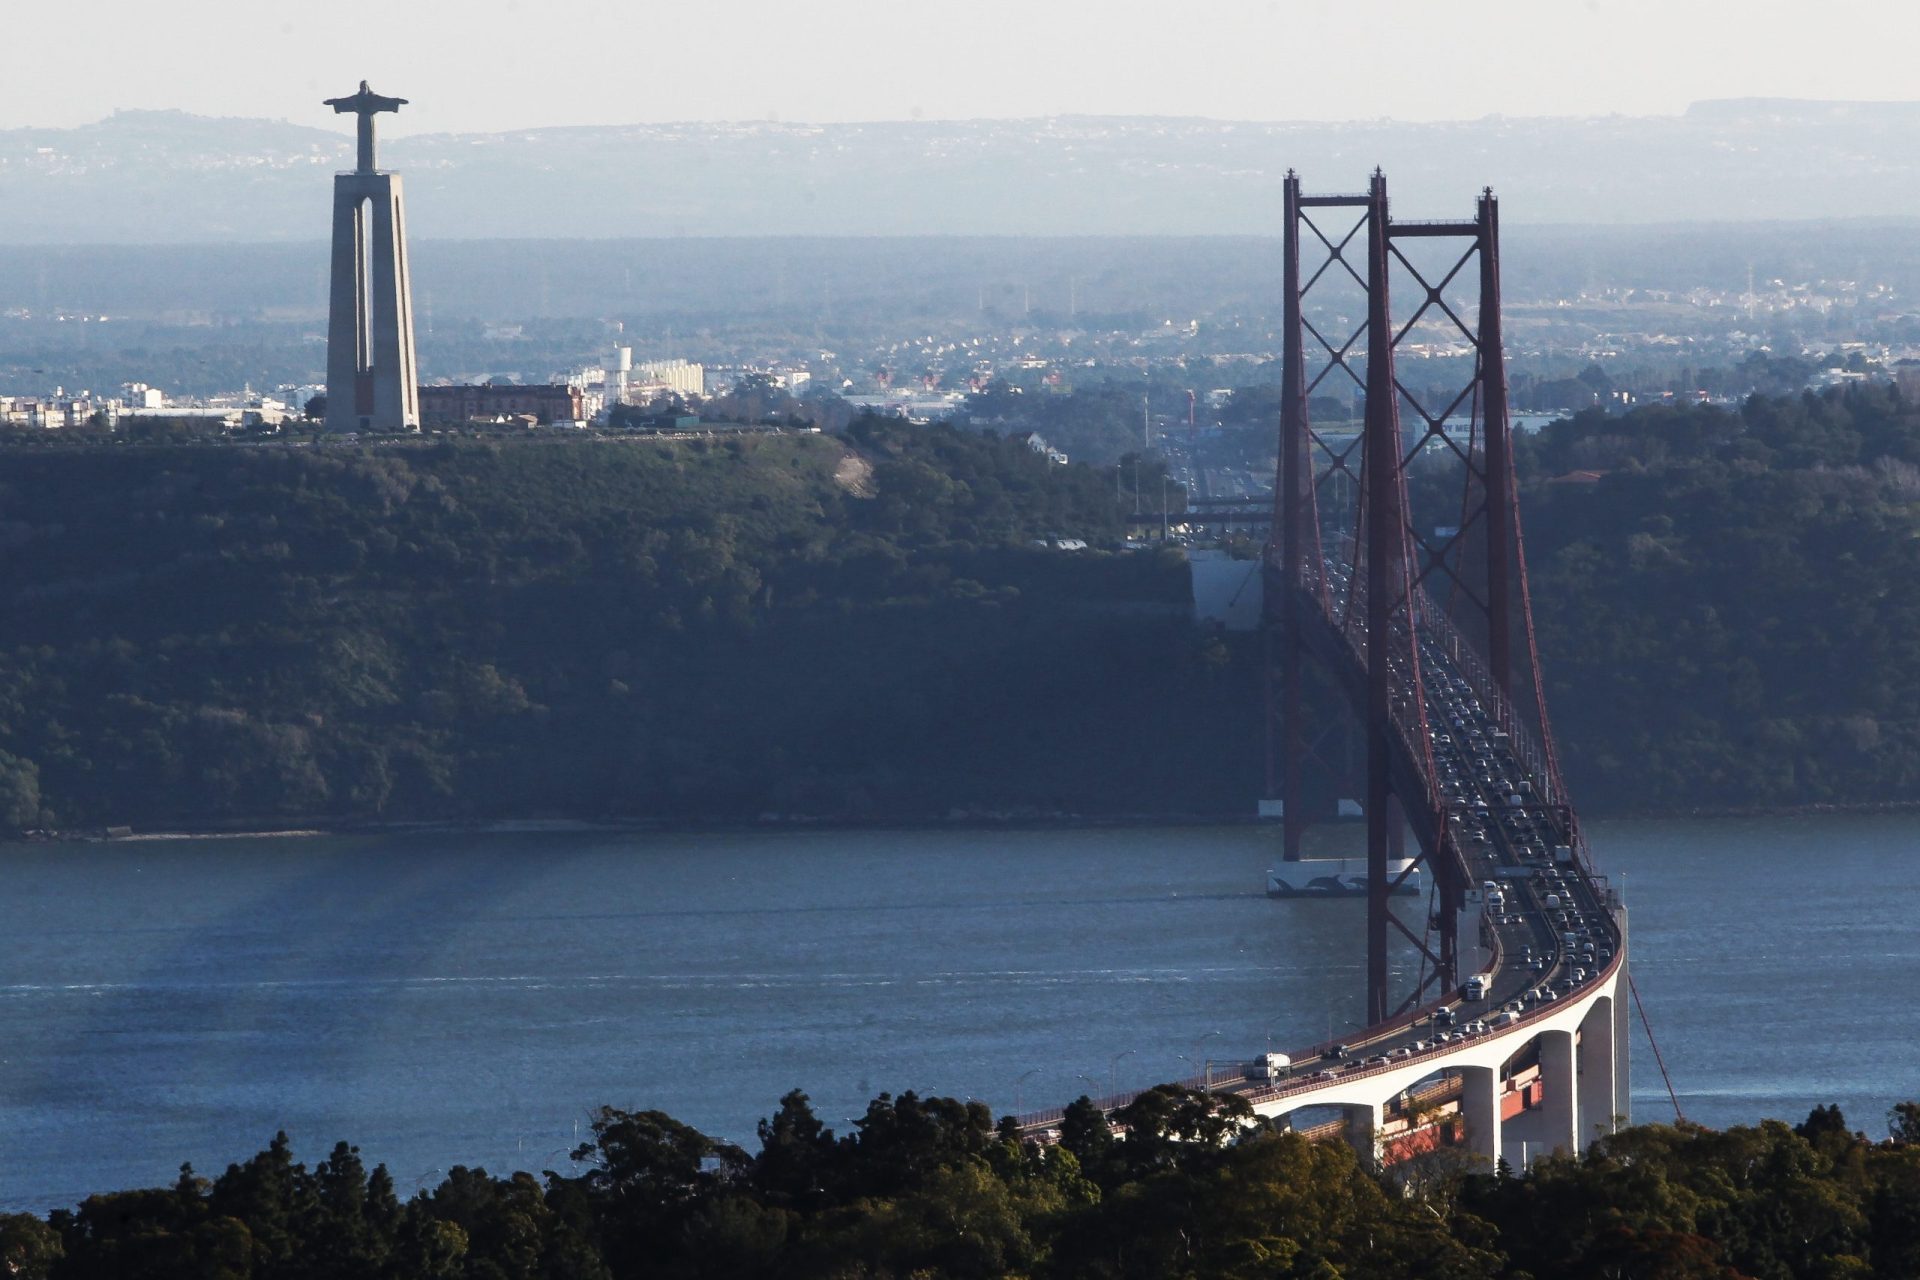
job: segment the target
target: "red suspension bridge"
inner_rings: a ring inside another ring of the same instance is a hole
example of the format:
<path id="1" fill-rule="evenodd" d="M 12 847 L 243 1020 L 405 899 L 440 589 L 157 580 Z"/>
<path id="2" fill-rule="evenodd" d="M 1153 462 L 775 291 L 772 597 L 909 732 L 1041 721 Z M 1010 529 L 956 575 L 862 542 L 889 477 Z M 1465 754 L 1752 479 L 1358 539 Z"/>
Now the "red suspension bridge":
<path id="1" fill-rule="evenodd" d="M 1532 612 L 1511 442 L 1501 319 L 1498 202 L 1482 192 L 1471 218 L 1443 222 L 1395 220 L 1380 172 L 1360 194 L 1307 195 L 1291 171 L 1285 181 L 1284 346 L 1278 469 L 1262 571 L 1269 794 L 1281 810 L 1283 862 L 1302 866 L 1308 827 L 1336 812 L 1335 796 L 1360 795 L 1365 819 L 1366 1029 L 1346 1043 L 1309 1046 L 1267 1072 L 1248 1064 L 1195 1084 L 1244 1094 L 1264 1117 L 1326 1107 L 1347 1136 L 1381 1159 L 1444 1142 L 1517 1164 L 1553 1150 L 1576 1150 L 1623 1122 L 1628 1112 L 1625 908 L 1594 868 L 1555 751 Z M 1409 924 L 1391 906 L 1418 867 L 1431 887 L 1424 918 Z M 1308 410 L 1344 395 L 1359 406 L 1334 432 L 1317 431 Z M 1396 947 L 1419 958 L 1408 989 L 1394 990 L 1390 960 Z M 1057 1123 L 1057 1111 L 1024 1118 L 1035 1131 Z M 1345 713 L 1309 718 L 1308 704 L 1342 707 Z M 1404 378 L 1399 366 L 1417 361 L 1424 378 Z M 1333 750 L 1349 734 L 1361 749 Z M 1100 1100 L 1111 1111 L 1131 1096 Z"/>

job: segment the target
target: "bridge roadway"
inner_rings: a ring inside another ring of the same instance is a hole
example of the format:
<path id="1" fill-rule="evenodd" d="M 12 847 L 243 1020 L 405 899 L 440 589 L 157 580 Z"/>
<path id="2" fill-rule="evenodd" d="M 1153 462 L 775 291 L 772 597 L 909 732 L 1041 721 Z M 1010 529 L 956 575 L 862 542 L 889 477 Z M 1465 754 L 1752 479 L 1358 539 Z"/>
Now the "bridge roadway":
<path id="1" fill-rule="evenodd" d="M 1555 1150 L 1577 1151 L 1623 1122 L 1628 1113 L 1625 911 L 1604 881 L 1590 872 L 1569 811 L 1548 802 L 1550 781 L 1529 767 L 1484 691 L 1477 667 L 1450 630 L 1422 625 L 1420 643 L 1431 780 L 1442 804 L 1449 845 L 1457 848 L 1470 878 L 1469 919 L 1461 922 L 1462 978 L 1477 972 L 1490 979 L 1484 998 L 1467 999 L 1465 982 L 1437 1001 L 1338 1041 L 1291 1053 L 1290 1075 L 1277 1081 L 1260 1078 L 1255 1064 L 1234 1065 L 1186 1084 L 1245 1096 L 1261 1117 L 1284 1117 L 1307 1108 L 1338 1108 L 1349 1140 L 1370 1157 L 1391 1159 L 1437 1141 L 1436 1117 L 1457 1144 L 1489 1160 L 1502 1157 L 1517 1168 Z M 1021 1117 L 1023 1128 L 1044 1138 L 1062 1114 L 1055 1110 Z M 1352 592 L 1351 571 L 1330 561 L 1331 584 Z M 1110 1112 L 1139 1094 L 1098 1100 Z M 1484 964 L 1471 967 L 1476 933 Z M 1410 1098 L 1427 1114 L 1409 1120 Z"/>

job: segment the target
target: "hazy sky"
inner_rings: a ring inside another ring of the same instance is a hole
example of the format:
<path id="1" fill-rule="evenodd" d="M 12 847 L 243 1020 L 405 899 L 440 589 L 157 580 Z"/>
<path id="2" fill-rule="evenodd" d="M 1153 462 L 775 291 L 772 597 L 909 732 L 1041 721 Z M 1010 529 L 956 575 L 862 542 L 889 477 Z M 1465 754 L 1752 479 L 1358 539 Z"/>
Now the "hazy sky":
<path id="1" fill-rule="evenodd" d="M 405 133 L 699 119 L 865 120 L 1086 114 L 1155 114 L 1267 120 L 1678 113 L 1692 100 L 1740 96 L 1857 99 L 1920 98 L 1912 67 L 1920 39 L 1920 3 L 1890 0 L 1234 0 L 693 0 L 13 0 L 0 20 L 10 58 L 0 78 L 0 127 L 78 125 L 122 108 L 176 107 L 203 114 L 261 116 L 333 126 L 319 99 L 350 92 L 360 78 L 414 101 L 395 126 Z"/>

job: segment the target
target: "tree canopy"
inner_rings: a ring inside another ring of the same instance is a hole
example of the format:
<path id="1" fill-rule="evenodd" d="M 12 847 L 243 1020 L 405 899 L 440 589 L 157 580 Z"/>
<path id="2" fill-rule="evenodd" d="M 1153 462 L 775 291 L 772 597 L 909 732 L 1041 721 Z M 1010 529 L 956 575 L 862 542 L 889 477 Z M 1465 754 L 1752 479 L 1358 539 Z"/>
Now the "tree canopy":
<path id="1" fill-rule="evenodd" d="M 843 1135 L 823 1127 L 800 1090 L 784 1096 L 752 1155 L 654 1112 L 602 1108 L 569 1170 L 501 1176 L 463 1166 L 402 1202 L 385 1167 L 366 1168 L 358 1149 L 341 1142 L 314 1167 L 296 1161 L 283 1133 L 261 1153 L 208 1180 L 184 1165 L 174 1186 L 103 1194 L 46 1215 L 0 1214 L 0 1266 L 19 1280 L 439 1280 L 573 1280 L 898 1277 L 1119 1280 L 1366 1277 L 1372 1280 L 1523 1280 L 1527 1277 L 1798 1280 L 1804 1276 L 1905 1280 L 1920 1272 L 1920 1145 L 1900 1126 L 1881 1144 L 1849 1131 L 1837 1108 L 1820 1108 L 1797 1128 L 1775 1121 L 1723 1131 L 1656 1125 L 1621 1130 L 1580 1157 L 1550 1157 L 1525 1176 L 1455 1161 L 1431 1169 L 1369 1166 L 1341 1141 L 1315 1143 L 1252 1119 L 1243 1101 L 1161 1085 L 1122 1111 L 1090 1154 L 1070 1141 L 1037 1146 L 977 1103 L 883 1093 Z"/>

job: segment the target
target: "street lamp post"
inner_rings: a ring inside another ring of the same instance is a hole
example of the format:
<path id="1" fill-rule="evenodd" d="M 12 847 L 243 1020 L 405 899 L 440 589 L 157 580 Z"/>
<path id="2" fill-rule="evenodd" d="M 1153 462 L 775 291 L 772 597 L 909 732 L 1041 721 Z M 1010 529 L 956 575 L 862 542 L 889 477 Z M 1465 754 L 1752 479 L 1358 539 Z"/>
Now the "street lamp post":
<path id="1" fill-rule="evenodd" d="M 1021 1089 L 1025 1081 L 1039 1072 L 1041 1068 L 1035 1068 L 1029 1070 L 1018 1077 L 1014 1085 L 1014 1113 L 1016 1117 L 1023 1114 Z"/>
<path id="2" fill-rule="evenodd" d="M 1117 1085 L 1117 1065 L 1120 1060 L 1133 1054 L 1135 1050 L 1129 1049 L 1113 1055 L 1110 1059 L 1109 1080 L 1109 1097 L 1117 1097 L 1119 1092 Z"/>
<path id="3" fill-rule="evenodd" d="M 1197 1062 L 1201 1061 L 1201 1046 L 1209 1039 L 1221 1036 L 1221 1031 L 1216 1030 L 1205 1033 L 1195 1043 L 1192 1061 Z M 1205 1060 L 1207 1065 L 1203 1069 L 1203 1088 L 1207 1091 L 1211 1091 L 1210 1066 L 1210 1060 Z"/>

